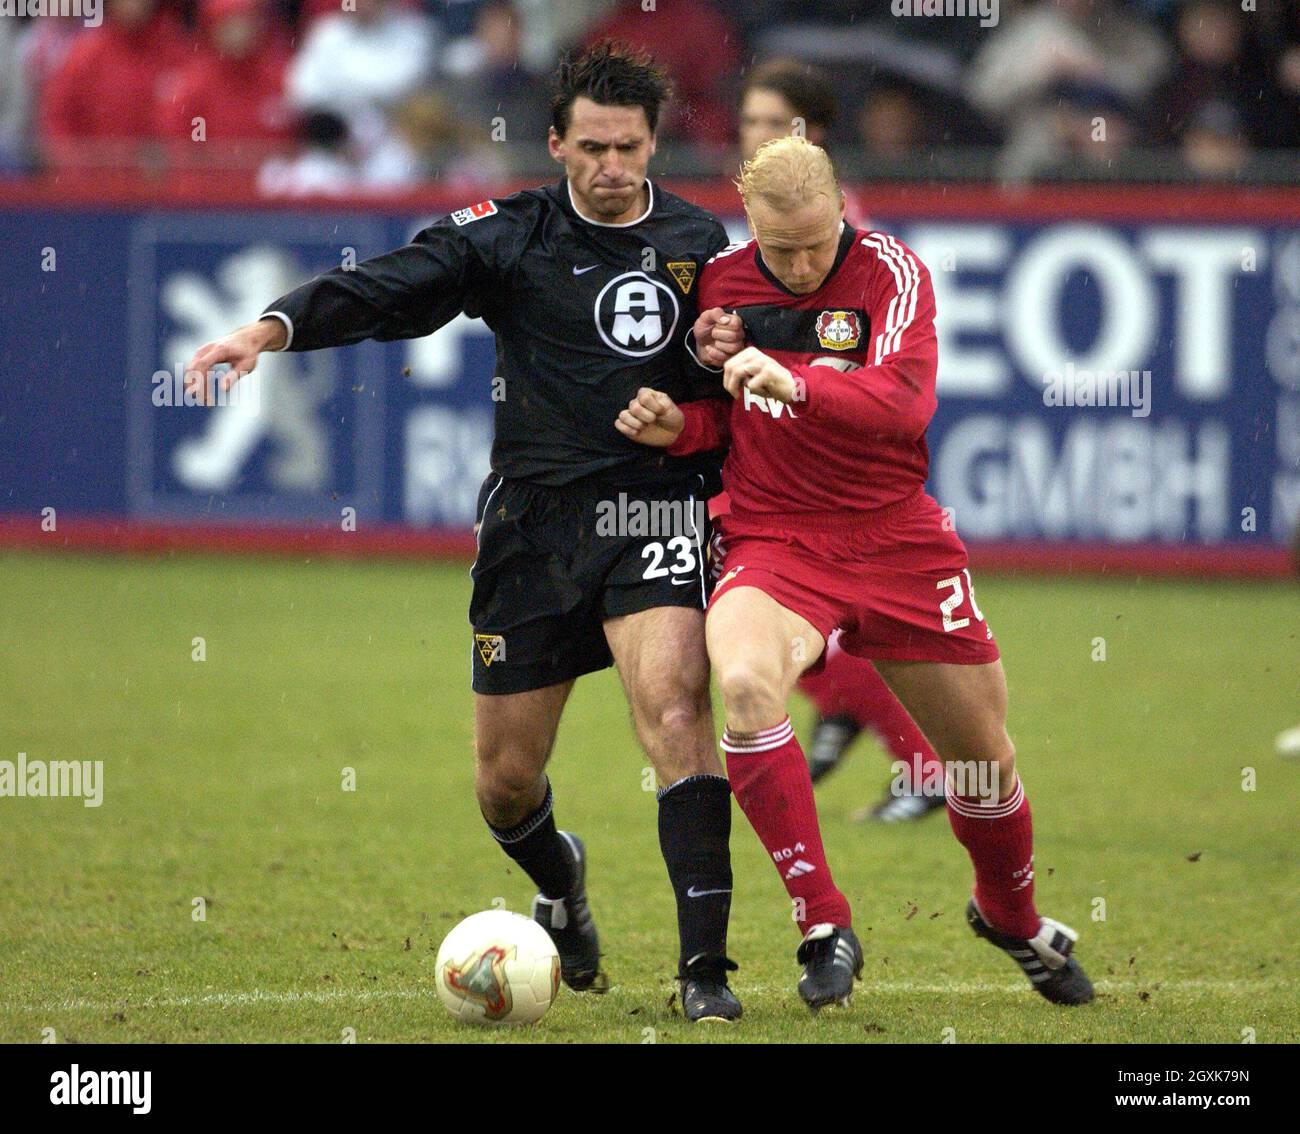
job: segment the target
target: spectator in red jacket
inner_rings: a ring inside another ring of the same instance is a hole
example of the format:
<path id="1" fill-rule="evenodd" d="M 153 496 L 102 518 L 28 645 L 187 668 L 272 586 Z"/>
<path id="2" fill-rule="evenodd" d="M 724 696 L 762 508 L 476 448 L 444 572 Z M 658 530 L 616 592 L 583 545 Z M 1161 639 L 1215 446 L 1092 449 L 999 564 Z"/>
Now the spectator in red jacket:
<path id="1" fill-rule="evenodd" d="M 196 54 L 182 72 L 171 96 L 161 108 L 160 130 L 169 140 L 169 154 L 176 165 L 211 165 L 226 169 L 254 167 L 293 138 L 295 117 L 284 96 L 284 78 L 290 55 L 284 35 L 268 20 L 264 0 L 203 0 L 200 10 L 201 41 Z"/>
<path id="2" fill-rule="evenodd" d="M 134 166 L 147 159 L 158 136 L 158 106 L 168 98 L 179 71 L 191 57 L 191 42 L 171 15 L 159 10 L 156 0 L 108 0 L 104 25 L 78 36 L 62 66 L 44 89 L 39 115 L 41 141 L 48 159 L 54 166 L 96 168 Z"/>

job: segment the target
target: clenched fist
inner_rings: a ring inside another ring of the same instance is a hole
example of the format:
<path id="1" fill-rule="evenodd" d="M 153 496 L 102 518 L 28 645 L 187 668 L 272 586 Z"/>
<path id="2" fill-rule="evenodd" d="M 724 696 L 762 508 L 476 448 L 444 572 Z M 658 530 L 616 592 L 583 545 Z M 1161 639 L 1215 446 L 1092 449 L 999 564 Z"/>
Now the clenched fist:
<path id="1" fill-rule="evenodd" d="M 625 410 L 621 411 L 615 423 L 616 428 L 625 436 L 640 443 L 657 447 L 669 447 L 682 432 L 685 422 L 684 415 L 669 396 L 659 391 L 642 387 Z"/>
<path id="2" fill-rule="evenodd" d="M 754 347 L 749 347 L 737 354 L 725 364 L 723 383 L 728 393 L 734 398 L 739 397 L 743 388 L 761 397 L 773 398 L 784 403 L 804 401 L 805 389 L 803 381 L 797 378 L 785 367 Z"/>
<path id="3" fill-rule="evenodd" d="M 718 306 L 700 313 L 694 325 L 694 332 L 697 348 L 697 358 L 710 367 L 721 367 L 743 347 L 745 335 L 743 323 L 738 315 L 729 313 Z"/>

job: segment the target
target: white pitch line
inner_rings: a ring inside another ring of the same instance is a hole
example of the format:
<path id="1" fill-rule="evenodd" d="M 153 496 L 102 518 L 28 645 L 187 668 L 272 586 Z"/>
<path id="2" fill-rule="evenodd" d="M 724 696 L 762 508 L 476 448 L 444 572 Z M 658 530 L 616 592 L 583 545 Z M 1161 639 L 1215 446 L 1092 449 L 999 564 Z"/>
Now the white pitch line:
<path id="1" fill-rule="evenodd" d="M 75 998 L 40 1003 L 0 1002 L 0 1012 L 109 1012 L 126 1009 L 135 1010 L 206 1007 L 225 1008 L 258 1005 L 322 1004 L 432 998 L 432 988 L 374 990 L 341 988 L 328 990 L 219 992 L 198 995 L 125 997 L 114 1000 L 94 1000 Z M 1094 983 L 1101 992 L 1149 991 L 1155 994 L 1166 992 L 1262 992 L 1270 989 L 1293 986 L 1293 982 L 1280 979 L 1246 980 L 1173 979 L 1150 981 L 1122 980 L 1100 980 Z M 861 996 L 877 993 L 905 993 L 944 995 L 1027 994 L 1032 991 L 1027 983 L 962 982 L 928 983 L 905 981 L 865 981 L 856 993 Z M 736 984 L 739 993 L 776 994 L 791 992 L 793 986 Z"/>
<path id="2" fill-rule="evenodd" d="M 170 997 L 149 995 L 137 1000 L 127 997 L 109 1001 L 98 1001 L 76 998 L 44 1003 L 1 1003 L 0 1011 L 112 1011 L 127 1008 L 138 1010 L 155 1008 L 234 1007 L 262 1004 L 328 1003 L 398 999 L 413 999 L 428 995 L 426 991 L 415 989 L 383 990 L 353 989 L 331 989 L 333 990 L 224 992 Z"/>

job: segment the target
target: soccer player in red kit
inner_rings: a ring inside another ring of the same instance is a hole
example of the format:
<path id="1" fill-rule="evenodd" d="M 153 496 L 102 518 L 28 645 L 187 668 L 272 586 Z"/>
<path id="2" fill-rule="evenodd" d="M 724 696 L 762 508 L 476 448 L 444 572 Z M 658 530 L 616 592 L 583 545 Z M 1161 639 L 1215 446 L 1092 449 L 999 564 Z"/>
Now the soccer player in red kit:
<path id="1" fill-rule="evenodd" d="M 1006 728 L 1006 684 L 993 636 L 974 598 L 965 547 L 937 503 L 923 491 L 929 463 L 925 432 L 936 407 L 935 303 L 927 270 L 903 244 L 887 234 L 853 229 L 843 222 L 843 199 L 826 152 L 800 137 L 768 141 L 743 168 L 739 183 L 754 240 L 729 247 L 710 260 L 700 275 L 700 303 L 740 316 L 749 346 L 725 363 L 722 382 L 734 401 L 675 404 L 659 391 L 643 389 L 617 420 L 624 435 L 680 453 L 730 446 L 722 477 L 732 505 L 720 522 L 724 548 L 722 572 L 708 607 L 705 635 L 727 714 L 722 744 L 734 794 L 783 878 L 801 930 L 799 992 L 811 1008 L 847 1001 L 864 962 L 847 901 L 834 884 L 824 853 L 807 765 L 791 727 L 785 704 L 800 674 L 819 662 L 832 629 L 841 628 L 843 649 L 872 660 L 939 753 L 948 771 L 947 808 L 954 833 L 972 859 L 976 882 L 966 915 L 971 928 L 1014 958 L 1037 990 L 1056 1004 L 1085 1004 L 1094 990 L 1072 953 L 1077 934 L 1035 909 L 1031 817 Z"/>
<path id="2" fill-rule="evenodd" d="M 907 773 L 900 783 L 896 778 L 882 803 L 856 816 L 892 823 L 916 819 L 943 805 L 941 764 L 931 746 L 869 660 L 840 649 L 837 632 L 829 639 L 821 665 L 801 677 L 797 686 L 816 706 L 818 717 L 808 754 L 810 771 L 814 784 L 839 765 L 849 747 L 862 731 L 873 732 Z M 817 67 L 796 59 L 776 58 L 760 64 L 748 73 L 739 98 L 738 133 L 743 160 L 752 160 L 762 143 L 797 132 L 822 147 L 836 116 L 836 90 L 829 76 Z M 862 203 L 846 195 L 844 221 L 854 229 L 870 228 Z M 710 516 L 725 515 L 729 502 L 725 491 L 710 501 Z M 941 790 L 922 791 L 924 784 Z"/>

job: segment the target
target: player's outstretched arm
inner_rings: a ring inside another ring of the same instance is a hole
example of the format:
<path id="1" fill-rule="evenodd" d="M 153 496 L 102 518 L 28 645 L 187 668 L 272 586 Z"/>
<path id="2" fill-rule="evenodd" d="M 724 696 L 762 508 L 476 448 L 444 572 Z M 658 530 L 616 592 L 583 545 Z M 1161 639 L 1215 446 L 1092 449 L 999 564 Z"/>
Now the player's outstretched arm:
<path id="1" fill-rule="evenodd" d="M 287 343 L 287 331 L 283 322 L 275 318 L 264 318 L 240 328 L 221 338 L 202 345 L 186 365 L 184 379 L 186 392 L 200 399 L 206 404 L 209 400 L 209 373 L 216 366 L 227 363 L 231 369 L 221 379 L 222 390 L 228 392 L 240 378 L 255 369 L 260 352 L 281 350 Z"/>
<path id="2" fill-rule="evenodd" d="M 683 412 L 669 396 L 659 391 L 643 387 L 616 419 L 615 426 L 623 435 L 642 444 L 657 447 L 668 447 L 676 441 L 684 428 L 685 420 Z"/>

